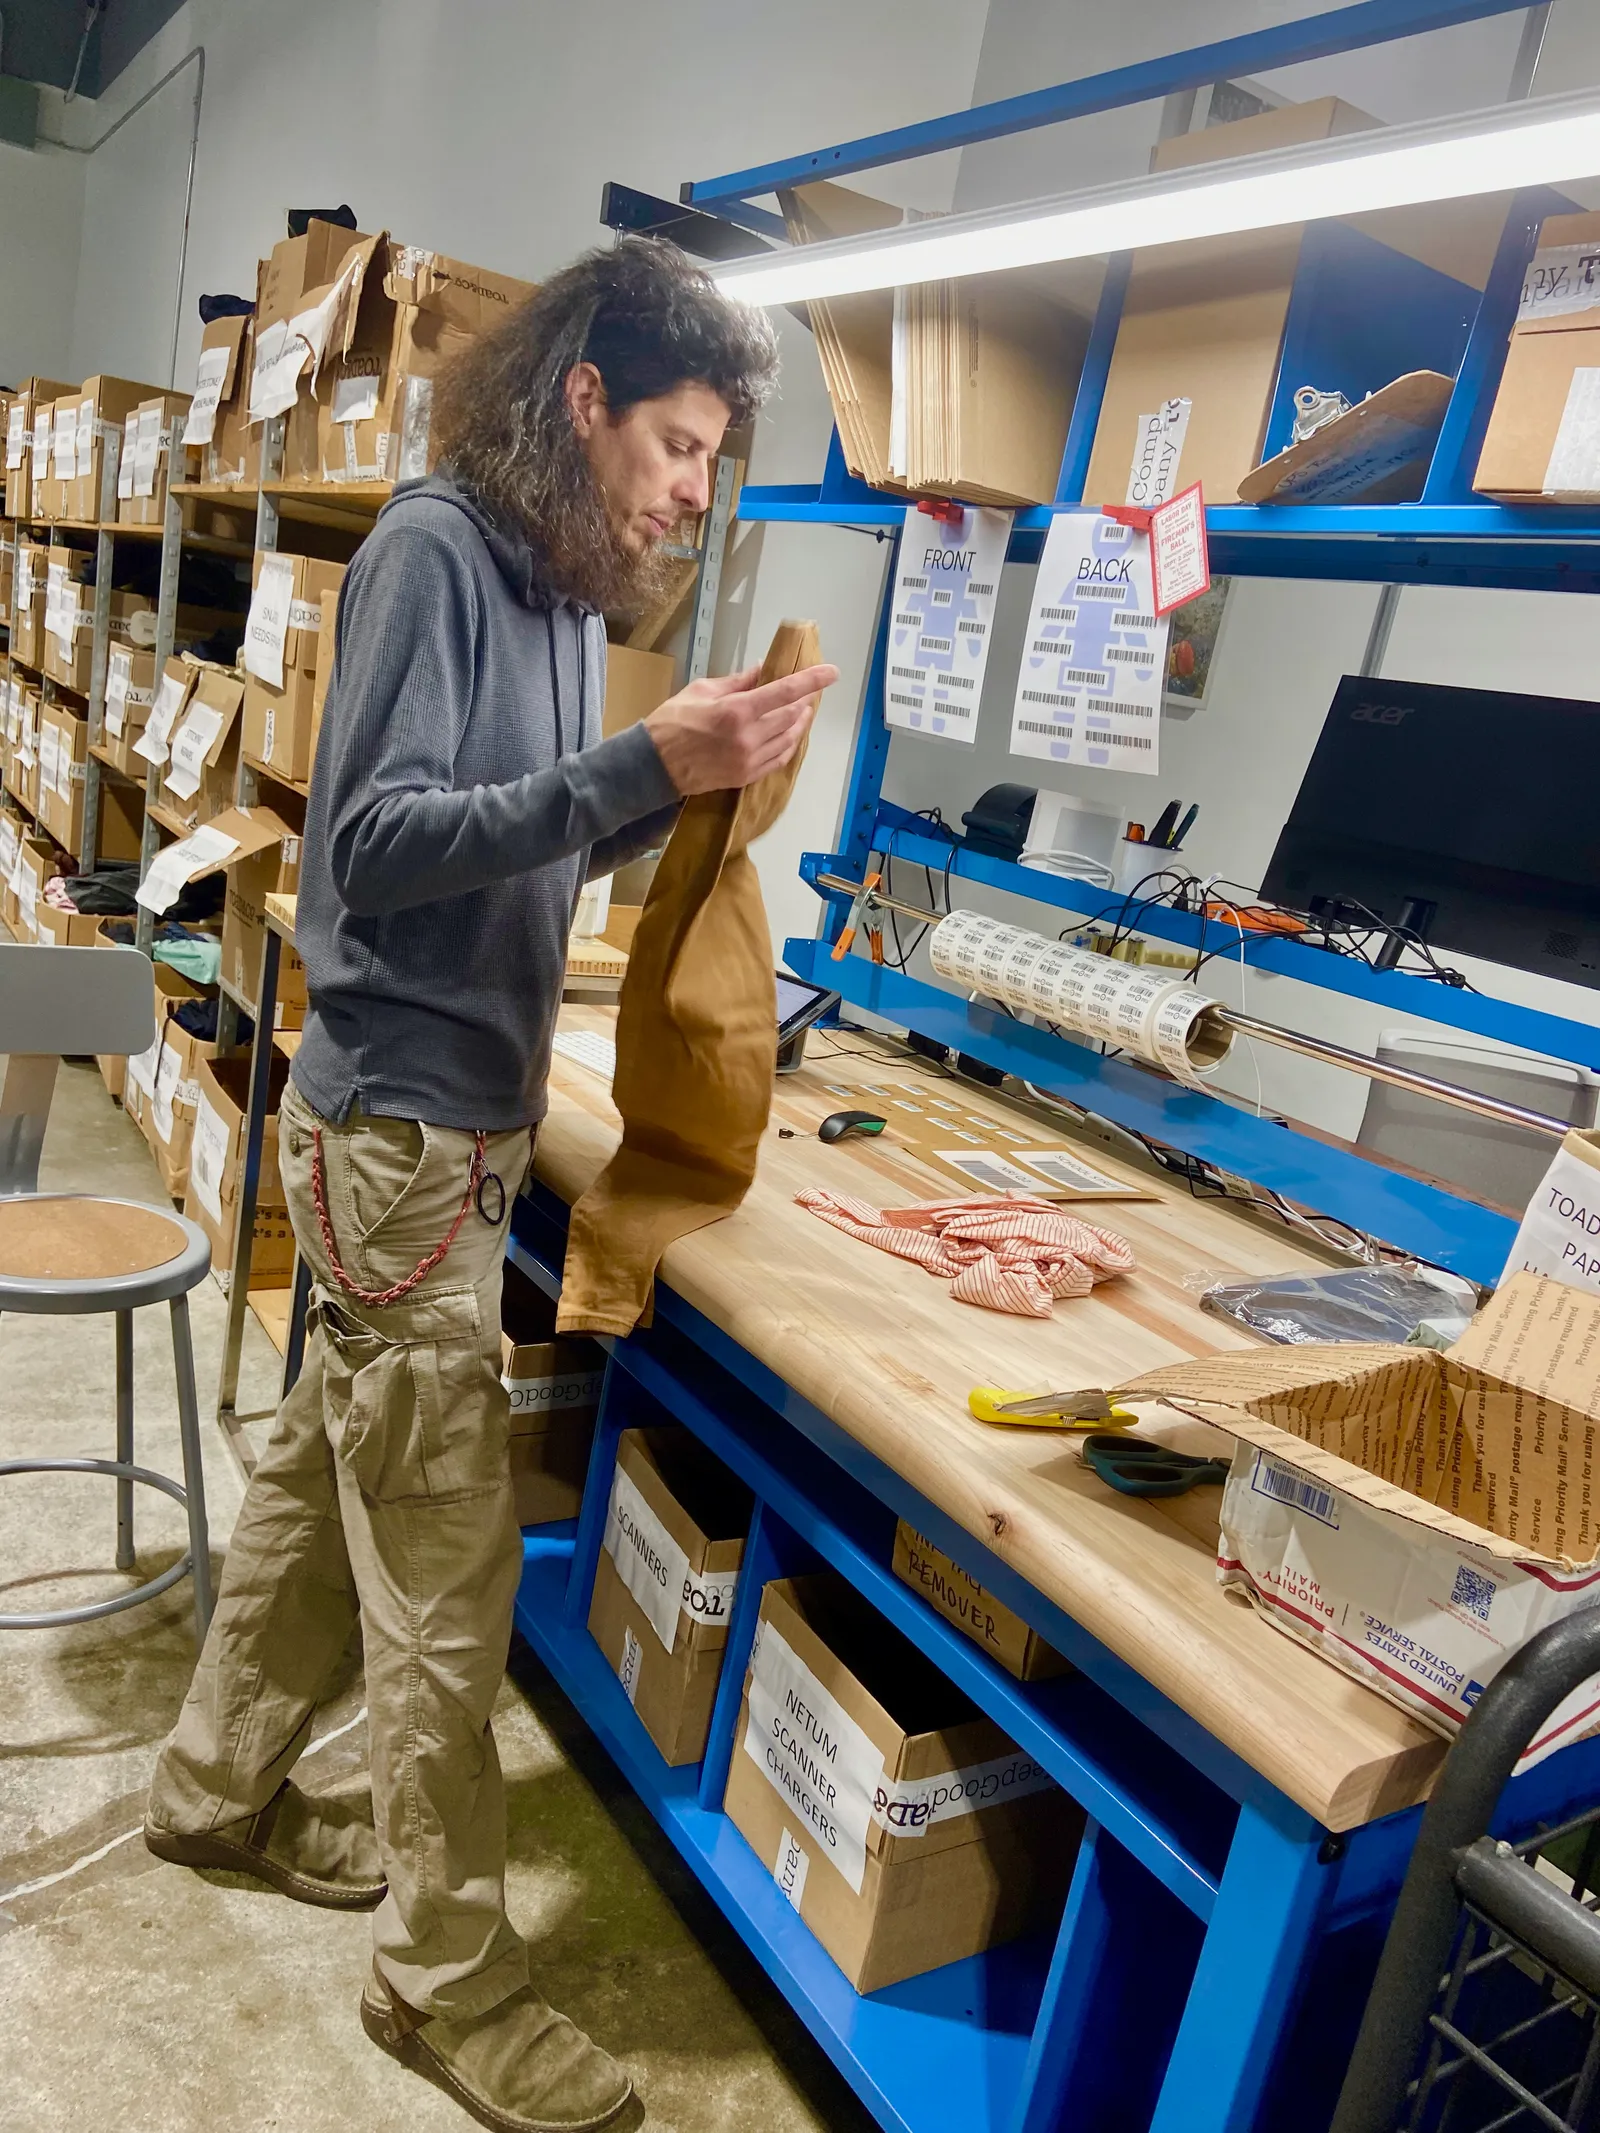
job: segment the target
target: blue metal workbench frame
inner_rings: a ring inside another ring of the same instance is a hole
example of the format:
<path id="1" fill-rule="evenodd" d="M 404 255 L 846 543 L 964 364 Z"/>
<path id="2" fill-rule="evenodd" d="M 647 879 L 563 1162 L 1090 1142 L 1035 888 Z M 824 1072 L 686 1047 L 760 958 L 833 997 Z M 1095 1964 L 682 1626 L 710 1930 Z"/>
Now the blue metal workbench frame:
<path id="1" fill-rule="evenodd" d="M 658 1284 L 654 1325 L 610 1349 L 587 1486 L 577 1527 L 528 1532 L 516 1622 L 749 1948 L 880 2123 L 895 2133 L 1322 2133 L 1421 1816 L 1411 1808 L 1343 1832 L 1323 1827 L 704 1315 Z M 863 1998 L 852 1990 L 720 1809 L 762 1586 L 821 1564 L 845 1577 L 1055 1776 L 1089 1816 L 1059 1929 Z M 1510 509 L 1474 498 L 1469 485 L 1540 219 L 1571 204 L 1543 191 L 1515 200 L 1488 285 L 1464 325 L 1455 391 L 1420 502 L 1403 507 L 1210 510 L 1211 557 L 1218 573 L 1600 591 L 1600 518 Z M 821 940 L 788 942 L 786 960 L 860 1005 L 1476 1277 L 1495 1279 L 1510 1239 L 1505 1218 L 856 957 L 831 962 L 844 904 L 831 897 Z M 756 1498 L 707 1750 L 698 1767 L 667 1768 L 585 1627 L 618 1438 L 624 1428 L 665 1419 L 684 1425 L 745 1482 Z M 683 188 L 684 201 L 772 233 L 775 219 L 752 201 L 774 187 L 837 176 L 1366 44 L 1514 11 L 1512 0 L 1367 0 L 1325 16 Z M 1084 917 L 1105 907 L 1105 893 L 984 858 L 882 800 L 890 737 L 882 720 L 892 555 L 836 854 L 809 855 L 802 872 L 858 874 L 879 851 Z M 1283 939 L 1247 940 L 1251 966 L 1589 1066 L 1600 1066 L 1596 1027 L 1365 967 Z M 1074 1663 L 1074 1675 L 1019 1684 L 891 1573 L 896 1518 L 908 1519 Z M 818 486 L 743 490 L 742 518 L 865 527 L 897 543 L 906 507 L 849 477 L 835 439 Z M 1110 261 L 1069 430 L 1054 506 L 1080 503 L 1130 265 Z M 1600 1784 L 1600 1739 L 1555 1755 L 1508 1789 L 1497 1834 L 1516 1837 L 1592 1801 Z M 509 1257 L 552 1295 L 558 1292 L 567 1212 L 538 1187 L 515 1207 Z M 1139 930 L 1201 948 L 1237 945 L 1233 932 L 1178 913 L 1149 912 Z M 1018 513 L 1010 559 L 1036 561 L 1049 511 Z"/>
<path id="2" fill-rule="evenodd" d="M 516 1624 L 755 1956 L 882 2126 L 894 2133 L 1089 2133 L 1148 2126 L 1158 2133 L 1315 2133 L 1325 2126 L 1421 1814 L 1411 1808 L 1343 1833 L 1321 1826 L 886 1465 L 670 1289 L 658 1285 L 654 1327 L 612 1344 L 578 1525 L 527 1532 Z M 858 1996 L 791 1908 L 767 1868 L 721 1812 L 745 1671 L 764 1583 L 825 1565 L 839 1573 L 922 1650 L 1083 1806 L 1089 1822 L 1058 1931 Z M 620 1431 L 669 1420 L 688 1428 L 756 1497 L 706 1754 L 699 1766 L 671 1769 L 663 1762 L 586 1626 Z M 1071 1677 L 1019 1684 L 891 1572 L 894 1526 L 905 1517 L 1074 1663 Z M 1592 1799 L 1600 1782 L 1600 1740 L 1553 1757 L 1510 1787 L 1496 1833 L 1515 1837 Z M 539 1186 L 514 1209 L 509 1258 L 550 1294 L 558 1294 L 567 1210 Z"/>

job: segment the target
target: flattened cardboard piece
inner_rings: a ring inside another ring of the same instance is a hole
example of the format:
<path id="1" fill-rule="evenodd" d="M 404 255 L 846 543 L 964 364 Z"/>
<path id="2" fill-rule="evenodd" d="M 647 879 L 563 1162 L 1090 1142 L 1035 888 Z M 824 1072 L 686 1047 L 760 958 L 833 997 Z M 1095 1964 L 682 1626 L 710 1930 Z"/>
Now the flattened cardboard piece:
<path id="1" fill-rule="evenodd" d="M 1240 481 L 1238 496 L 1243 503 L 1381 503 L 1418 500 L 1443 422 L 1454 381 L 1440 373 L 1419 370 L 1393 381 L 1301 443 L 1293 444 Z"/>

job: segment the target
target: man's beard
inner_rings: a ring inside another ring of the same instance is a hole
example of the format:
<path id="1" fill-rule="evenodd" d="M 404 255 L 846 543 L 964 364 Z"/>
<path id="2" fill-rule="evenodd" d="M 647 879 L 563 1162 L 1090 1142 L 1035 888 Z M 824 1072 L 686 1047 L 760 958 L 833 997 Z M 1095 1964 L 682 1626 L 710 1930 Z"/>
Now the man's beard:
<path id="1" fill-rule="evenodd" d="M 547 588 L 603 613 L 633 620 L 660 605 L 673 582 L 673 561 L 654 540 L 634 554 L 613 521 L 604 494 L 576 442 L 559 480 L 541 483 L 542 496 L 528 499 L 516 513 L 536 558 L 536 576 Z"/>

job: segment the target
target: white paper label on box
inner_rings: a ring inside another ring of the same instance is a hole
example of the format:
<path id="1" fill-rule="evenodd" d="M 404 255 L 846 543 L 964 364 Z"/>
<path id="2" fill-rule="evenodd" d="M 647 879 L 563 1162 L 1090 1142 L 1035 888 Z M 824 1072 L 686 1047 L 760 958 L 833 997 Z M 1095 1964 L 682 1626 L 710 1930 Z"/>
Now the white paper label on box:
<path id="1" fill-rule="evenodd" d="M 341 376 L 335 385 L 332 404 L 332 420 L 337 424 L 351 424 L 375 419 L 378 411 L 380 381 L 375 371 L 364 374 Z"/>
<path id="2" fill-rule="evenodd" d="M 151 1116 L 159 1138 L 170 1145 L 173 1134 L 174 1122 L 172 1106 L 180 1084 L 182 1061 L 180 1053 L 169 1042 L 162 1045 L 151 1095 Z"/>
<path id="3" fill-rule="evenodd" d="M 959 525 L 911 516 L 902 542 L 894 590 L 884 704 L 888 726 L 970 743 L 974 740 L 992 630 L 995 601 L 1014 517 L 1010 511 L 962 507 Z"/>
<path id="4" fill-rule="evenodd" d="M 1020 1750 L 1014 1750 L 988 1762 L 918 1780 L 902 1780 L 891 1786 L 880 1787 L 874 1802 L 874 1820 L 896 1835 L 918 1835 L 942 1822 L 995 1805 L 1054 1789 L 1054 1781 L 1032 1756 Z"/>
<path id="5" fill-rule="evenodd" d="M 276 726 L 276 706 L 268 705 L 265 710 L 264 721 L 263 760 L 269 763 L 273 761 L 275 754 Z"/>
<path id="6" fill-rule="evenodd" d="M 122 449 L 118 467 L 117 484 L 117 494 L 119 501 L 131 499 L 133 492 L 133 469 L 138 437 L 138 413 L 134 412 L 128 415 L 125 422 Z"/>
<path id="7" fill-rule="evenodd" d="M 141 410 L 138 416 L 134 456 L 132 494 L 138 498 L 151 498 L 154 494 L 161 439 L 161 409 L 158 404 Z"/>
<path id="8" fill-rule="evenodd" d="M 1594 1602 L 1595 1572 L 1522 1567 L 1330 1489 L 1320 1478 L 1243 1442 L 1235 1452 L 1223 1501 L 1218 1560 L 1219 1581 L 1245 1589 L 1270 1619 L 1445 1735 L 1453 1736 L 1489 1683 L 1514 1652 L 1543 1626 Z M 1582 1683 L 1547 1719 L 1516 1767 L 1519 1772 L 1594 1729 L 1600 1710 L 1599 1674 Z"/>
<path id="9" fill-rule="evenodd" d="M 32 551 L 26 546 L 20 546 L 16 552 L 14 600 L 18 610 L 31 606 L 37 585 L 32 572 Z"/>
<path id="10" fill-rule="evenodd" d="M 750 1714 L 743 1748 L 818 1841 L 821 1849 L 855 1892 L 860 1893 L 873 1805 L 886 1777 L 881 1752 L 768 1621 L 760 1622 L 747 1687 Z"/>
<path id="11" fill-rule="evenodd" d="M 1581 367 L 1574 369 L 1556 438 L 1544 476 L 1542 492 L 1546 498 L 1587 497 L 1600 491 L 1600 367 Z"/>
<path id="12" fill-rule="evenodd" d="M 32 438 L 32 473 L 35 480 L 47 478 L 53 431 L 52 411 L 47 409 L 36 412 Z"/>
<path id="13" fill-rule="evenodd" d="M 426 476 L 433 390 L 433 379 L 413 376 L 405 380 L 402 426 L 395 479 L 399 481 L 418 479 Z"/>
<path id="14" fill-rule="evenodd" d="M 105 723 L 108 734 L 113 738 L 119 738 L 123 730 L 128 693 L 131 685 L 132 658 L 130 653 L 113 648 L 109 653 L 105 697 Z"/>
<path id="15" fill-rule="evenodd" d="M 86 398 L 80 403 L 77 417 L 75 443 L 75 463 L 77 475 L 86 478 L 93 472 L 93 449 L 95 434 L 95 401 Z"/>
<path id="16" fill-rule="evenodd" d="M 6 456 L 6 467 L 8 472 L 13 471 L 21 466 L 27 449 L 28 437 L 27 408 L 24 402 L 18 401 L 10 407 L 8 418 Z"/>
<path id="17" fill-rule="evenodd" d="M 230 1137 L 228 1126 L 202 1093 L 197 1104 L 190 1159 L 190 1181 L 201 1205 L 219 1227 L 222 1221 L 221 1188 Z"/>
<path id="18" fill-rule="evenodd" d="M 166 761 L 169 738 L 188 691 L 185 678 L 164 673 L 156 693 L 150 716 L 139 739 L 134 745 L 134 753 L 158 766 Z"/>
<path id="19" fill-rule="evenodd" d="M 206 446 L 212 443 L 222 384 L 227 371 L 231 352 L 227 346 L 202 350 L 198 359 L 194 392 L 183 433 L 184 446 Z"/>
<path id="20" fill-rule="evenodd" d="M 165 787 L 181 800 L 191 798 L 198 790 L 205 768 L 207 755 L 224 726 L 224 713 L 212 706 L 195 703 L 170 743 L 170 763 L 164 778 Z"/>
<path id="21" fill-rule="evenodd" d="M 1500 1281 L 1526 1269 L 1576 1288 L 1600 1294 L 1600 1165 L 1561 1145 L 1528 1204 Z"/>
<path id="22" fill-rule="evenodd" d="M 618 1670 L 618 1679 L 631 1706 L 635 1703 L 643 1650 L 642 1645 L 630 1626 L 624 1625 L 622 1655 Z"/>
<path id="23" fill-rule="evenodd" d="M 1149 539 L 1095 511 L 1068 511 L 1053 514 L 1037 578 L 1012 719 L 1011 753 L 1044 760 L 1152 774 L 1158 771 L 1160 710 L 1166 668 L 1168 624 L 1154 615 Z"/>
<path id="24" fill-rule="evenodd" d="M 46 723 L 41 730 L 39 748 L 40 794 L 41 798 L 55 791 L 57 785 L 59 736 L 58 730 L 53 723 Z"/>
<path id="25" fill-rule="evenodd" d="M 59 481 L 73 481 L 76 476 L 77 411 L 75 405 L 57 406 L 54 415 L 52 445 L 52 477 Z"/>
<path id="26" fill-rule="evenodd" d="M 809 1857 L 796 1834 L 784 1827 L 780 1832 L 778 1851 L 773 1870 L 775 1882 L 797 1913 L 801 1910 L 805 1884 L 809 1866 Z"/>
<path id="27" fill-rule="evenodd" d="M 292 322 L 282 319 L 262 329 L 258 335 L 248 407 L 249 420 L 253 423 L 284 413 L 293 405 L 298 393 L 298 381 L 309 352 L 305 339 L 292 335 Z"/>
<path id="28" fill-rule="evenodd" d="M 167 910 L 191 877 L 226 860 L 238 849 L 237 840 L 207 824 L 159 853 L 136 891 L 136 902 L 159 915 Z"/>
<path id="29" fill-rule="evenodd" d="M 667 1652 L 672 1651 L 689 1568 L 687 1556 L 670 1535 L 620 1464 L 614 1470 L 604 1541 L 621 1581 L 640 1606 Z"/>
<path id="30" fill-rule="evenodd" d="M 1180 398 L 1167 401 L 1159 411 L 1137 417 L 1136 441 L 1125 500 L 1129 506 L 1150 509 L 1169 501 L 1176 494 L 1176 484 L 1193 402 Z"/>
<path id="31" fill-rule="evenodd" d="M 291 557 L 268 554 L 262 560 L 248 615 L 244 643 L 244 664 L 247 672 L 271 686 L 280 689 L 284 686 L 283 654 L 293 606 L 294 563 Z"/>
<path id="32" fill-rule="evenodd" d="M 47 567 L 44 631 L 47 636 L 54 636 L 65 645 L 70 643 L 71 620 L 76 610 L 76 596 L 69 589 L 67 564 L 51 561 Z"/>
<path id="33" fill-rule="evenodd" d="M 158 1061 L 164 1048 L 165 1022 L 158 1019 L 156 1034 L 143 1053 L 129 1056 L 127 1063 L 127 1077 L 148 1095 L 153 1091 Z"/>
<path id="34" fill-rule="evenodd" d="M 321 627 L 321 609 L 319 605 L 299 598 L 291 599 L 288 614 L 288 626 L 298 631 L 319 632 Z"/>
<path id="35" fill-rule="evenodd" d="M 1517 322 L 1521 326 L 1539 318 L 1568 316 L 1600 307 L 1600 244 L 1540 247 L 1525 273 Z"/>

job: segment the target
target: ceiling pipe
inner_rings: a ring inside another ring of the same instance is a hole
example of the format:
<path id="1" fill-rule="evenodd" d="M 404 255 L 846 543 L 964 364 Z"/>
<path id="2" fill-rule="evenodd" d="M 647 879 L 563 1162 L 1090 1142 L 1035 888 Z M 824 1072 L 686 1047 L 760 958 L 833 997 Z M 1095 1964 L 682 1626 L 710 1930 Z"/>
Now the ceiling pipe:
<path id="1" fill-rule="evenodd" d="M 197 44 L 93 142 L 81 145 L 51 136 L 39 137 L 53 147 L 89 158 L 99 151 L 173 80 L 192 64 L 196 69 L 181 233 L 177 259 L 169 379 L 169 387 L 175 388 L 184 291 L 206 69 L 205 47 Z"/>

